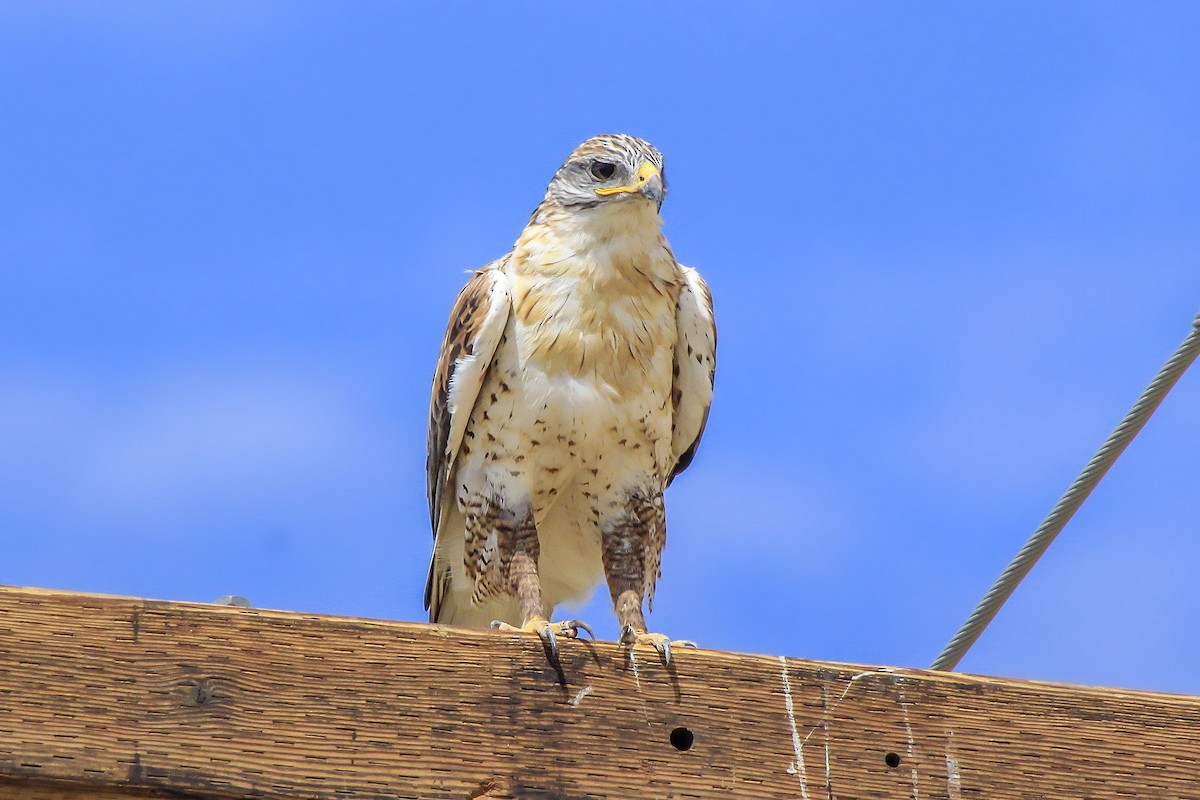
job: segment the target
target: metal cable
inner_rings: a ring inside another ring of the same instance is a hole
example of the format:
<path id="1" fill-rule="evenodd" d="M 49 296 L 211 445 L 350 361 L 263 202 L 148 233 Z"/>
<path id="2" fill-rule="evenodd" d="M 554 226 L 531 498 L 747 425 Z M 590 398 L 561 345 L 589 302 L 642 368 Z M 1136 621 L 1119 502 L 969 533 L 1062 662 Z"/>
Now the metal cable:
<path id="1" fill-rule="evenodd" d="M 1131 441 L 1143 427 L 1166 395 L 1200 353 L 1200 313 L 1193 322 L 1193 329 L 1162 368 L 1122 421 L 1053 508 L 933 663 L 931 670 L 953 670 L 963 656 L 979 637 L 1021 581 L 1025 577 Z"/>

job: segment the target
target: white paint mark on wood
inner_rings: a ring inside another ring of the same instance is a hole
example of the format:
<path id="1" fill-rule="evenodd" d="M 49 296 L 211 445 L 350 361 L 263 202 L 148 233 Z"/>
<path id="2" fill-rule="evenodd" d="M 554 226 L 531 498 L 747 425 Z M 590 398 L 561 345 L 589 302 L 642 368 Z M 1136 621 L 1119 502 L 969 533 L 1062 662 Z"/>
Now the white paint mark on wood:
<path id="1" fill-rule="evenodd" d="M 630 645 L 627 651 L 632 672 L 634 676 L 638 696 L 642 703 L 643 715 L 649 730 L 653 728 L 649 718 L 648 710 L 641 692 L 640 680 L 634 647 Z"/>
<path id="2" fill-rule="evenodd" d="M 961 773 L 959 763 L 955 756 L 953 742 L 953 732 L 948 730 L 946 734 L 947 738 L 946 747 L 947 797 L 951 800 L 961 800 L 962 793 L 961 780 Z"/>
<path id="3" fill-rule="evenodd" d="M 779 659 L 782 665 L 781 675 L 787 716 L 790 728 L 795 760 L 789 765 L 788 773 L 798 775 L 802 799 L 809 800 L 806 770 L 803 755 L 803 744 L 800 738 L 795 720 L 794 707 L 791 691 L 786 658 L 780 655 Z"/>
<path id="4" fill-rule="evenodd" d="M 583 699 L 593 693 L 593 687 L 589 685 L 579 690 L 570 701 L 570 705 L 577 707 Z"/>
<path id="5" fill-rule="evenodd" d="M 829 798 L 834 798 L 831 776 L 830 751 L 830 721 L 828 687 L 828 682 L 822 681 L 822 697 L 823 715 L 822 724 L 824 735 L 824 760 L 826 793 Z"/>
<path id="6" fill-rule="evenodd" d="M 910 770 L 913 800 L 919 800 L 919 776 L 915 766 L 915 743 L 913 731 L 907 709 L 906 697 L 902 686 L 897 684 L 898 699 L 900 704 L 907 738 L 907 761 Z"/>
<path id="7" fill-rule="evenodd" d="M 886 672 L 892 672 L 891 668 L 885 667 L 881 667 L 876 670 L 866 671 L 855 675 L 850 678 L 845 689 L 843 691 L 836 702 L 830 707 L 826 704 L 823 711 L 823 716 L 822 723 L 812 728 L 806 735 L 803 740 L 802 744 L 806 744 L 808 740 L 817 730 L 827 726 L 828 720 L 840 703 L 844 700 L 854 683 L 864 678 Z"/>

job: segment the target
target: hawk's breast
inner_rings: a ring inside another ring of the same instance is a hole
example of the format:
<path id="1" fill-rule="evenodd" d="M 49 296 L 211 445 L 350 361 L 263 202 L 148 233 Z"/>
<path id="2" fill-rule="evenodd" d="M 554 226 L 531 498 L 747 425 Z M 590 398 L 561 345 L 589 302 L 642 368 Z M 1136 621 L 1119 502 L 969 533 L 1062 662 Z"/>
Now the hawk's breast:
<path id="1" fill-rule="evenodd" d="M 638 257 L 610 251 L 605 258 L 543 254 L 549 269 L 539 269 L 532 259 L 515 259 L 511 271 L 513 313 L 495 372 L 516 392 L 511 427 L 525 444 L 535 516 L 544 517 L 550 507 L 565 503 L 590 520 L 604 514 L 606 506 L 631 485 L 660 484 L 671 467 L 671 396 L 674 350 L 677 334 L 675 311 L 679 290 L 679 271 L 666 247 Z"/>

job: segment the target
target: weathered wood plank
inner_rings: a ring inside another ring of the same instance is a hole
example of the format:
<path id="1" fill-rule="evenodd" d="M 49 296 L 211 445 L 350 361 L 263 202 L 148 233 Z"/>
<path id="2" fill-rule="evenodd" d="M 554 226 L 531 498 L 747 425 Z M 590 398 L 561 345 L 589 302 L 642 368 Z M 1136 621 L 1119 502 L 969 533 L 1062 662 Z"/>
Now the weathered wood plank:
<path id="1" fill-rule="evenodd" d="M 636 671 L 620 647 L 609 643 L 562 642 L 562 674 L 552 668 L 536 638 L 411 624 L 0 587 L 0 799 L 76 797 L 315 798 L 865 798 L 1200 798 L 1200 702 L 1199 698 L 846 665 L 708 651 L 682 651 L 666 670 L 651 649 L 637 651 Z"/>
<path id="2" fill-rule="evenodd" d="M 9 780 L 0 776 L 0 800 L 154 800 L 164 798 L 178 800 L 182 795 L 173 792 L 148 788 L 129 787 L 122 789 L 112 788 L 90 784 L 85 786 L 72 782 L 43 782 L 26 779 L 17 779 Z"/>

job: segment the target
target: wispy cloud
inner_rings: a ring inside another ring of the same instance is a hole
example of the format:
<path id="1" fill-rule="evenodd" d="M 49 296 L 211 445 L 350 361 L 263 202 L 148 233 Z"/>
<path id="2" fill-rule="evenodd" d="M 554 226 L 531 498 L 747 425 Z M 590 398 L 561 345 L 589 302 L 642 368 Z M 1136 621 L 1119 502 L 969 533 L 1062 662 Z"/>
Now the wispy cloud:
<path id="1" fill-rule="evenodd" d="M 271 505 L 317 493 L 354 494 L 367 474 L 385 475 L 398 443 L 382 440 L 355 387 L 331 373 L 308 373 L 267 364 L 215 369 L 181 370 L 144 379 L 132 387 L 95 386 L 47 374 L 0 376 L 0 491 L 21 503 L 39 505 L 56 517 L 66 515 L 80 522 L 144 521 L 184 516 L 204 508 L 244 504 Z"/>

